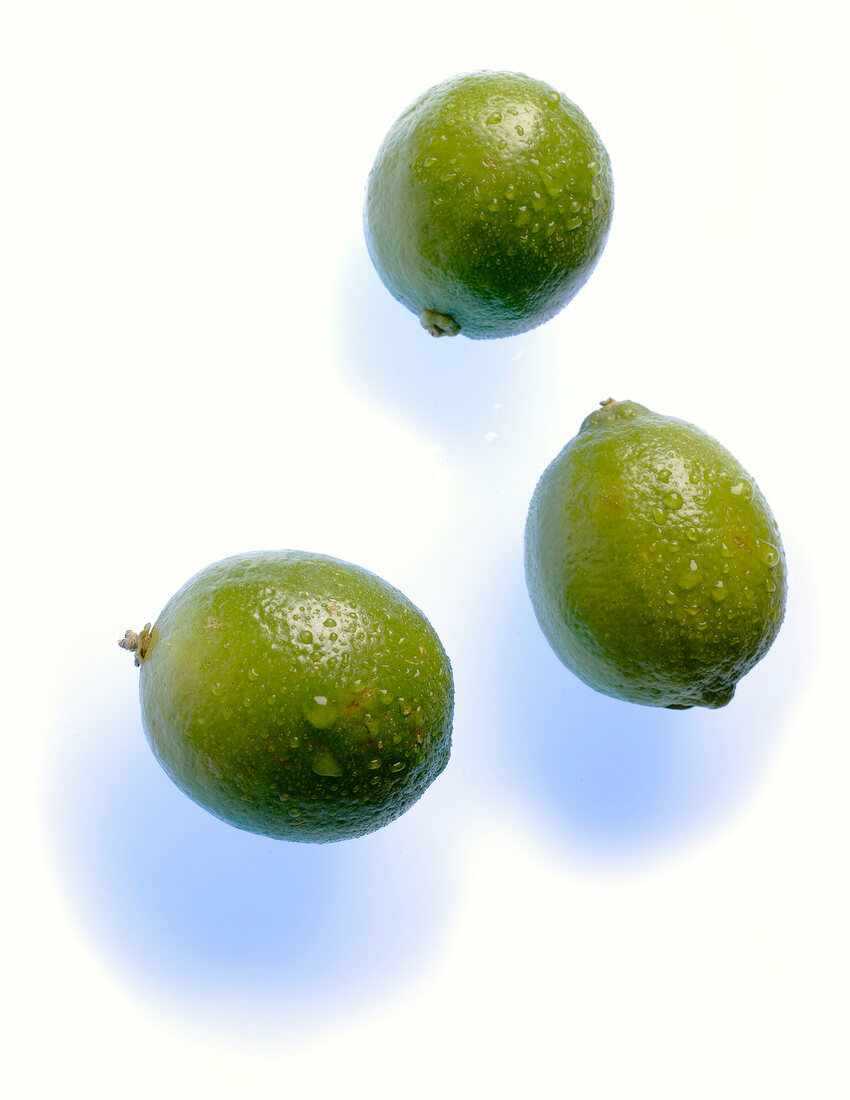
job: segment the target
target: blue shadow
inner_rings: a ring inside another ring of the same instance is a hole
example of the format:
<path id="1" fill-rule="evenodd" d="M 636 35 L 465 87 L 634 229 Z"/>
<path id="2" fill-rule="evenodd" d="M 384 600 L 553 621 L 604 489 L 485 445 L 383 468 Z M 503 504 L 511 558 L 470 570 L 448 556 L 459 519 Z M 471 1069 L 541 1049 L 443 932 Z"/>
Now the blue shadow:
<path id="1" fill-rule="evenodd" d="M 51 804 L 54 845 L 70 894 L 86 928 L 105 956 L 159 1001 L 201 1018 L 223 1017 L 229 1030 L 242 1019 L 253 1036 L 264 1026 L 303 1029 L 395 989 L 430 964 L 450 909 L 448 847 L 427 811 L 428 793 L 407 815 L 372 836 L 330 845 L 303 845 L 270 840 L 229 827 L 189 801 L 160 770 L 143 738 L 134 688 L 122 677 L 121 687 L 100 698 L 87 713 L 71 717 L 57 738 L 56 755 L 62 762 L 53 775 Z M 94 678 L 89 690 L 77 683 L 77 696 L 97 699 Z"/>
<path id="2" fill-rule="evenodd" d="M 479 713 L 478 728 L 483 731 L 467 748 L 470 769 L 484 775 L 503 805 L 508 802 L 582 860 L 599 865 L 628 863 L 670 850 L 718 825 L 744 805 L 765 778 L 785 736 L 789 718 L 806 685 L 810 633 L 804 609 L 791 606 L 784 628 L 769 655 L 739 684 L 735 698 L 725 709 L 674 711 L 630 704 L 601 695 L 580 682 L 554 655 L 538 626 L 525 587 L 521 559 L 490 578 L 489 586 L 500 595 L 498 611 L 480 634 L 486 641 L 481 664 L 499 670 L 499 692 L 479 693 L 479 706 L 491 708 Z"/>
<path id="3" fill-rule="evenodd" d="M 556 368 L 564 353 L 557 351 L 558 319 L 516 338 L 476 341 L 462 336 L 434 338 L 427 334 L 414 314 L 390 296 L 372 266 L 362 240 L 351 246 L 341 265 L 333 304 L 332 351 L 339 381 L 375 407 L 400 420 L 424 438 L 451 451 L 454 457 L 459 457 L 467 470 L 483 439 L 492 433 L 497 420 L 508 418 L 523 433 L 535 421 L 527 406 L 547 400 L 546 373 Z M 502 417 L 494 419 L 494 406 L 502 410 Z"/>

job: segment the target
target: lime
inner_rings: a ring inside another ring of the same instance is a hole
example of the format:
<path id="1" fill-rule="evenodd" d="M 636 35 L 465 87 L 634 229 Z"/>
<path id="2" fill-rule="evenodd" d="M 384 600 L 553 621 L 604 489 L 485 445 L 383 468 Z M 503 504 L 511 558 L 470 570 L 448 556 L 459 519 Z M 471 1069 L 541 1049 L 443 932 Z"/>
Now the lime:
<path id="1" fill-rule="evenodd" d="M 786 596 L 785 558 L 779 531 L 767 503 L 751 477 L 726 449 L 691 423 L 653 413 L 637 403 L 608 401 L 584 420 L 579 431 L 544 472 L 534 492 L 527 519 L 525 558 L 528 591 L 540 626 L 558 657 L 583 681 L 603 693 L 636 703 L 681 708 L 693 706 L 720 707 L 730 702 L 738 681 L 769 651 L 783 620 Z"/>
<path id="2" fill-rule="evenodd" d="M 453 705 L 453 682 L 449 659 L 428 620 L 403 594 L 367 570 L 330 557 L 287 550 L 236 555 L 209 566 L 190 579 L 169 601 L 152 628 L 127 633 L 121 646 L 134 650 L 140 670 L 140 694 L 143 725 L 154 754 L 173 781 L 198 804 L 234 826 L 276 838 L 316 842 L 341 840 L 374 831 L 406 812 L 445 767 L 449 759 Z"/>
<path id="3" fill-rule="evenodd" d="M 613 185 L 609 157 L 600 139 L 581 110 L 551 86 L 519 73 L 484 71 L 456 76 L 430 89 L 407 108 L 390 129 L 376 157 L 368 179 L 364 216 L 366 243 L 377 272 L 392 295 L 420 317 L 422 325 L 434 335 L 462 333 L 471 338 L 504 337 L 529 330 L 556 315 L 588 279 L 605 246 L 613 210 Z"/>

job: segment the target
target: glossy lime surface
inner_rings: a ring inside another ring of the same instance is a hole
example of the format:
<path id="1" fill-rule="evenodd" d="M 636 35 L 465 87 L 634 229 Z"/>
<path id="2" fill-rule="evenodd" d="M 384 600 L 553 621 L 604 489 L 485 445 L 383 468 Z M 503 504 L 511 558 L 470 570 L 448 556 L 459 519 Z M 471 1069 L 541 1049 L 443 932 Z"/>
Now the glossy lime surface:
<path id="1" fill-rule="evenodd" d="M 545 471 L 536 488 L 527 518 L 525 559 L 528 590 L 541 628 L 561 661 L 592 688 L 619 698 L 656 707 L 724 706 L 732 698 L 737 683 L 768 651 L 783 621 L 786 598 L 786 564 L 779 530 L 765 499 L 750 476 L 726 449 L 694 425 L 654 413 L 632 401 L 610 403 L 586 417 L 579 431 Z"/>
<path id="2" fill-rule="evenodd" d="M 175 783 L 204 808 L 235 826 L 276 838 L 317 842 L 339 840 L 371 832 L 398 817 L 418 799 L 449 762 L 454 686 L 449 660 L 429 621 L 403 594 L 370 572 L 330 557 L 293 551 L 240 554 L 211 565 L 192 578 L 172 597 L 137 649 L 143 724 L 153 752 Z"/>
<path id="3" fill-rule="evenodd" d="M 608 235 L 613 209 L 613 182 L 609 157 L 597 133 L 580 109 L 552 86 L 518 73 L 485 71 L 459 75 L 434 86 L 406 109 L 390 129 L 376 157 L 368 180 L 364 216 L 365 237 L 372 261 L 389 291 L 413 312 L 433 335 L 461 333 L 472 338 L 504 337 L 531 329 L 556 315 L 585 283 L 600 257 Z"/>

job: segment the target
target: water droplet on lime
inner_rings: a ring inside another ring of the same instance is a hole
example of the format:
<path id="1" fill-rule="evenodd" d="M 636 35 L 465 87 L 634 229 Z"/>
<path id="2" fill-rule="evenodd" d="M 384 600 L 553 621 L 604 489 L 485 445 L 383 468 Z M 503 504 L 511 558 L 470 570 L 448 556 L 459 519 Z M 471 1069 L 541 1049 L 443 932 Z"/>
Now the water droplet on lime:
<path id="1" fill-rule="evenodd" d="M 342 774 L 342 770 L 338 762 L 331 752 L 327 750 L 318 750 L 313 756 L 311 762 L 312 770 L 317 774 L 323 777 L 337 777 Z"/>
<path id="2" fill-rule="evenodd" d="M 777 565 L 780 556 L 776 547 L 764 540 L 759 539 L 756 543 L 757 552 L 763 563 L 771 567 Z"/>
<path id="3" fill-rule="evenodd" d="M 305 718 L 315 728 L 325 730 L 333 726 L 337 719 L 339 714 L 338 708 L 324 696 L 315 696 L 302 707 Z"/>
<path id="4" fill-rule="evenodd" d="M 687 570 L 680 575 L 677 580 L 678 586 L 684 590 L 689 591 L 698 585 L 702 581 L 702 576 L 695 561 L 691 559 Z"/>

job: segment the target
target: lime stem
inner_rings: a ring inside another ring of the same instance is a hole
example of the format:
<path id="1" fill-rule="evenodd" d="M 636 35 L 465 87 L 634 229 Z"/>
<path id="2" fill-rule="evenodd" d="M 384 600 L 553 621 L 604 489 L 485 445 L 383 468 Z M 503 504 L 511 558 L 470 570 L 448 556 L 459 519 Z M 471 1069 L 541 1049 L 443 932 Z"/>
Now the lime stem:
<path id="1" fill-rule="evenodd" d="M 610 408 L 620 403 L 614 399 L 610 397 L 600 402 L 601 408 L 606 409 Z"/>
<path id="2" fill-rule="evenodd" d="M 135 654 L 135 665 L 139 666 L 147 651 L 148 647 L 151 625 L 149 622 L 139 634 L 132 630 L 127 630 L 123 638 L 119 640 L 118 646 Z"/>
<path id="3" fill-rule="evenodd" d="M 445 335 L 454 336 L 460 332 L 460 325 L 449 315 L 441 313 L 432 309 L 423 309 L 420 315 L 420 323 L 431 335 L 437 337 Z"/>

